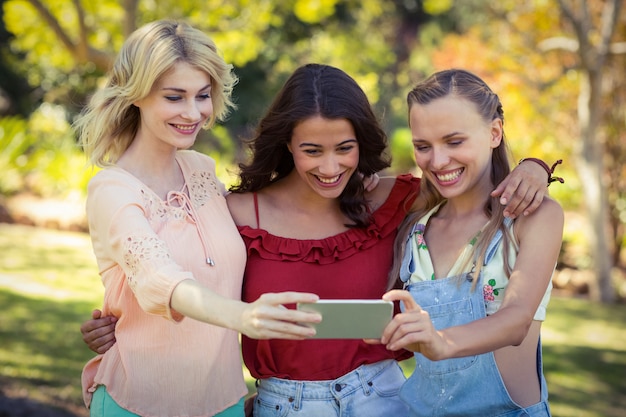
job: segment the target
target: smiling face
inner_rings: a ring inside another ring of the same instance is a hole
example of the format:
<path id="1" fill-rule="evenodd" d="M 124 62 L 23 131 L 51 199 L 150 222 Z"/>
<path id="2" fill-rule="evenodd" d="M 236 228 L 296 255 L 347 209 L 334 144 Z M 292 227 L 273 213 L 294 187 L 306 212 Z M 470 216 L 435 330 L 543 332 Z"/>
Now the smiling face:
<path id="1" fill-rule="evenodd" d="M 140 109 L 141 121 L 139 130 L 135 139 L 146 140 L 158 146 L 165 146 L 177 149 L 186 149 L 193 145 L 199 131 L 208 120 L 213 112 L 213 107 L 211 97 L 211 80 L 208 74 L 184 62 L 179 62 L 157 82 L 148 96 L 134 103 Z"/>
<path id="2" fill-rule="evenodd" d="M 301 180 L 305 182 L 314 192 L 326 198 L 338 198 L 343 191 L 349 179 L 357 169 L 359 161 L 359 147 L 354 130 L 350 122 L 345 119 L 326 119 L 319 116 L 315 116 L 307 119 L 296 125 L 293 131 L 291 140 L 288 146 L 294 161 L 294 168 Z"/>
<path id="3" fill-rule="evenodd" d="M 477 190 L 482 194 L 486 189 L 488 193 L 492 188 L 490 176 L 492 149 L 500 144 L 502 137 L 502 123 L 500 119 L 495 119 L 491 122 L 485 121 L 477 111 L 475 104 L 465 99 L 453 96 L 446 96 L 432 101 L 424 105 L 413 103 L 409 114 L 414 150 L 415 159 L 423 174 L 437 189 L 444 198 L 453 198 L 467 192 Z"/>

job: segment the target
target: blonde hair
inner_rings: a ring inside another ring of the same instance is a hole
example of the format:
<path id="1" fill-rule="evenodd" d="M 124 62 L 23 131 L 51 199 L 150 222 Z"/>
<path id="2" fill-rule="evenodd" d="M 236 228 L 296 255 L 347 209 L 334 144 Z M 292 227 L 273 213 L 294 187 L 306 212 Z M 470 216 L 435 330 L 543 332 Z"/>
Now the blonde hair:
<path id="1" fill-rule="evenodd" d="M 74 124 L 82 146 L 91 163 L 101 167 L 114 164 L 131 144 L 138 129 L 140 121 L 140 113 L 133 103 L 146 97 L 161 78 L 177 63 L 184 62 L 208 74 L 212 83 L 211 99 L 213 106 L 213 113 L 204 128 L 210 128 L 218 120 L 223 120 L 234 106 L 231 96 L 233 88 L 237 81 L 231 65 L 227 64 L 219 54 L 215 44 L 212 39 L 201 31 L 183 22 L 164 20 L 148 23 L 131 34 L 124 44 L 108 76 L 105 86 L 95 93 Z"/>
<path id="2" fill-rule="evenodd" d="M 499 118 L 504 123 L 503 109 L 499 98 L 483 80 L 466 70 L 451 69 L 438 72 L 419 83 L 408 93 L 407 100 L 409 112 L 414 104 L 425 105 L 438 98 L 449 96 L 462 97 L 475 105 L 476 110 L 487 123 Z M 389 277 L 388 289 L 398 285 L 399 273 L 409 233 L 416 222 L 433 208 L 445 200 L 428 180 L 422 179 L 419 195 L 401 224 L 394 245 L 394 258 Z M 473 270 L 474 288 L 485 258 L 489 244 L 499 229 L 503 232 L 503 248 L 509 248 L 513 238 L 504 224 L 504 208 L 497 197 L 489 197 L 484 204 L 484 211 L 489 220 L 476 240 L 473 256 L 469 257 L 468 264 L 473 262 L 475 266 Z M 492 150 L 491 181 L 494 185 L 500 183 L 511 171 L 511 156 L 503 130 L 501 144 Z M 507 249 L 504 253 L 505 274 L 509 276 L 510 272 Z"/>

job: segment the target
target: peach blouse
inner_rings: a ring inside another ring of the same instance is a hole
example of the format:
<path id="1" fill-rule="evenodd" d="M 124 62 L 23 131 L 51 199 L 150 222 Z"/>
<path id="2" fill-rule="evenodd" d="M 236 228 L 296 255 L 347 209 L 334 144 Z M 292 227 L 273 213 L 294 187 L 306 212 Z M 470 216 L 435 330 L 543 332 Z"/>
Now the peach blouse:
<path id="1" fill-rule="evenodd" d="M 243 378 L 239 344 L 237 332 L 186 318 L 169 307 L 172 290 L 183 280 L 194 279 L 225 297 L 240 299 L 246 257 L 245 248 L 228 210 L 224 196 L 225 188 L 215 176 L 215 162 L 210 158 L 194 151 L 179 151 L 176 158 L 185 177 L 185 185 L 182 190 L 170 192 L 166 200 L 162 200 L 137 178 L 121 168 L 113 167 L 104 169 L 94 176 L 88 187 L 87 214 L 94 251 L 105 290 L 103 314 L 119 317 L 116 327 L 116 344 L 103 355 L 99 355 L 87 363 L 83 371 L 82 380 L 85 404 L 89 406 L 92 394 L 99 385 L 105 385 L 108 393 L 122 407 L 142 416 L 182 416 L 195 417 L 212 416 L 237 402 L 247 391 Z"/>

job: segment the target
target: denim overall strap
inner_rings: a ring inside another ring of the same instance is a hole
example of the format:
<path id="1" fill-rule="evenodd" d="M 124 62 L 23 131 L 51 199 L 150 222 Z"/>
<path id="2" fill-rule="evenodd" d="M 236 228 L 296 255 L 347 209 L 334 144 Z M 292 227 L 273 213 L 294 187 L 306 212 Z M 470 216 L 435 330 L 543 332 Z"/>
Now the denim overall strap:
<path id="1" fill-rule="evenodd" d="M 487 265 L 491 260 L 495 254 L 501 241 L 503 237 L 503 233 L 501 229 L 498 229 L 489 244 L 486 251 L 485 258 L 483 265 Z M 506 229 L 508 229 L 512 224 L 513 220 L 509 218 L 505 218 L 503 222 Z"/>
<path id="2" fill-rule="evenodd" d="M 522 408 L 511 399 L 498 370 L 493 352 L 484 354 L 437 361 L 431 361 L 420 354 L 415 354 L 416 366 L 414 372 L 401 389 L 400 396 L 407 404 L 411 411 L 411 416 L 540 416 L 545 417 L 550 415 L 547 405 L 547 394 L 542 372 L 542 402 L 527 409 Z M 435 328 L 439 330 L 468 323 L 487 316 L 482 292 L 482 276 L 479 277 L 476 287 L 472 291 L 472 277 L 470 273 L 436 280 L 411 283 L 407 288 L 421 308 L 428 312 Z M 487 262 L 492 258 L 503 234 L 499 232 L 490 243 L 486 257 Z M 538 368 L 540 363 L 541 348 L 539 344 L 538 349 Z"/>
<path id="3" fill-rule="evenodd" d="M 418 225 L 416 222 L 408 235 L 406 243 L 400 270 L 400 280 L 406 284 L 409 280 L 412 274 L 416 268 L 415 260 L 413 258 L 413 252 L 412 247 L 414 243 L 413 235 L 415 234 L 417 230 Z"/>

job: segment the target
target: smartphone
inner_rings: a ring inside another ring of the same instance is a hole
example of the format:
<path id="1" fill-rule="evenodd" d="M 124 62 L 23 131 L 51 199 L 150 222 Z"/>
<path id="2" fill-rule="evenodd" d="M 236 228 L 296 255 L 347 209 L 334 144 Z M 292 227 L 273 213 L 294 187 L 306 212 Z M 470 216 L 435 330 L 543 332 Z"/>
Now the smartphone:
<path id="1" fill-rule="evenodd" d="M 379 339 L 382 335 L 383 331 L 393 316 L 393 302 L 376 299 L 321 299 L 314 303 L 298 303 L 297 310 L 316 312 L 320 313 L 323 321 L 314 324 L 308 323 L 304 324 L 316 328 L 316 335 L 312 338 L 323 339 Z"/>

